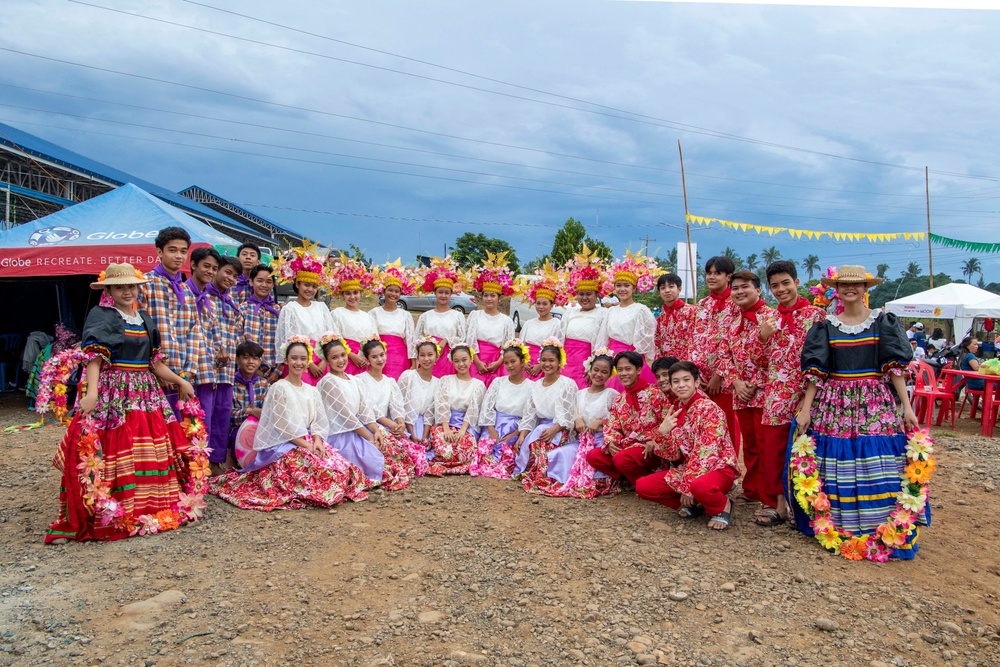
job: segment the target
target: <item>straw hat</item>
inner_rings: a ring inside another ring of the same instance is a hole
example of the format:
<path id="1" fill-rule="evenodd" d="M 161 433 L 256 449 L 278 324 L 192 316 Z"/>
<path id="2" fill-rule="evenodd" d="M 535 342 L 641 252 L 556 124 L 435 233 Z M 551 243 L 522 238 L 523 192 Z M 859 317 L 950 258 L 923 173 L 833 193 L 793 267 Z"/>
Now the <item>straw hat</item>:
<path id="1" fill-rule="evenodd" d="M 820 280 L 822 284 L 828 287 L 835 287 L 840 283 L 864 283 L 867 289 L 883 282 L 882 278 L 872 276 L 871 274 L 866 272 L 865 267 L 858 265 L 841 265 L 834 276 L 822 277 Z"/>
<path id="2" fill-rule="evenodd" d="M 143 274 L 136 269 L 129 263 L 112 263 L 103 271 L 98 275 L 98 282 L 91 282 L 91 288 L 95 290 L 99 290 L 111 285 L 138 285 L 147 283 L 148 281 Z"/>

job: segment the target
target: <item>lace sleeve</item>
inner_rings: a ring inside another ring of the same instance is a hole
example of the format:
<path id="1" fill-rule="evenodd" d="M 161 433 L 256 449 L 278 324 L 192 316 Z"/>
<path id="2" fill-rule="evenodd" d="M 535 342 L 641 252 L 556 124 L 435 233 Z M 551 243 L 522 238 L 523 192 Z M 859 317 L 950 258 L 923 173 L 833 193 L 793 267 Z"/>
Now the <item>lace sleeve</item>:
<path id="1" fill-rule="evenodd" d="M 376 389 L 367 384 L 362 384 L 355 380 L 351 382 L 358 382 L 359 396 L 357 414 L 358 418 L 362 424 L 367 425 L 376 422 L 382 415 L 375 414 L 375 401 L 369 399 L 370 393 Z"/>
<path id="2" fill-rule="evenodd" d="M 328 431 L 325 435 L 332 435 L 352 431 L 363 426 L 359 418 L 360 398 L 360 392 L 352 392 L 353 387 L 348 387 L 342 384 L 335 376 L 327 375 L 317 385 L 328 422 Z"/>
<path id="3" fill-rule="evenodd" d="M 576 399 L 576 395 L 578 390 L 576 382 L 568 378 L 560 378 L 559 383 L 559 394 L 556 402 L 555 409 L 554 421 L 562 427 L 568 429 L 573 428 Z"/>
<path id="4" fill-rule="evenodd" d="M 469 345 L 474 352 L 478 355 L 480 351 L 478 343 L 478 330 L 479 320 L 483 311 L 476 310 L 470 314 L 466 322 L 466 328 L 464 342 Z"/>
<path id="5" fill-rule="evenodd" d="M 287 341 L 295 332 L 300 327 L 297 327 L 294 307 L 287 305 L 280 309 L 275 334 L 275 357 L 280 364 L 285 361 L 280 349 L 283 343 Z"/>
<path id="6" fill-rule="evenodd" d="M 453 376 L 447 376 L 440 379 L 435 395 L 434 416 L 434 420 L 436 424 L 448 424 L 450 420 L 451 403 L 452 403 L 450 392 Z"/>
<path id="7" fill-rule="evenodd" d="M 417 356 L 415 346 L 416 342 L 415 327 L 412 316 L 407 312 L 404 319 L 404 333 L 403 337 L 407 347 L 408 359 L 415 359 Z"/>
<path id="8" fill-rule="evenodd" d="M 473 428 L 479 424 L 479 414 L 484 398 L 486 390 L 485 384 L 480 380 L 475 379 L 471 380 L 473 387 L 470 389 L 471 393 L 465 419 Z"/>
<path id="9" fill-rule="evenodd" d="M 515 329 L 513 319 L 509 318 L 506 318 L 503 329 L 503 334 L 501 338 L 500 347 L 502 348 L 503 344 L 508 341 L 513 339 L 515 336 Z"/>
<path id="10" fill-rule="evenodd" d="M 467 325 L 464 317 L 456 311 L 451 311 L 450 310 L 453 328 L 453 336 L 449 338 L 449 344 L 453 345 L 452 341 L 462 341 L 466 339 L 466 327 Z"/>
<path id="11" fill-rule="evenodd" d="M 258 451 L 269 449 L 299 437 L 303 437 L 309 434 L 309 424 L 306 413 L 299 404 L 295 394 L 295 388 L 286 381 L 279 381 L 271 387 L 264 401 L 261 417 L 254 440 L 254 449 Z"/>
<path id="12" fill-rule="evenodd" d="M 402 407 L 404 422 L 412 425 L 415 421 L 419 413 L 418 407 L 419 403 L 416 394 L 416 388 L 413 381 L 414 377 L 419 378 L 414 370 L 406 370 L 401 375 L 398 381 L 397 386 L 400 392 L 402 400 Z"/>
<path id="13" fill-rule="evenodd" d="M 535 400 L 536 388 L 533 387 L 525 405 L 523 415 L 519 421 L 518 429 L 522 431 L 531 431 L 535 426 L 537 422 L 537 410 Z"/>
<path id="14" fill-rule="evenodd" d="M 602 318 L 592 345 L 592 350 L 596 350 L 602 348 L 607 347 L 610 337 L 609 330 L 609 320 L 608 313 L 605 311 L 605 316 Z M 599 302 L 596 308 L 604 308 Z"/>
<path id="15" fill-rule="evenodd" d="M 656 325 L 656 321 L 651 312 L 645 305 L 642 305 L 635 323 L 635 334 L 634 345 L 637 351 L 645 357 L 647 363 L 650 364 L 656 359 L 656 346 L 655 341 Z"/>
<path id="16" fill-rule="evenodd" d="M 394 421 L 402 417 L 405 423 L 408 414 L 404 409 L 404 403 L 402 394 L 397 382 L 387 377 L 382 381 L 390 383 L 390 392 L 388 412 L 387 418 Z"/>
<path id="17" fill-rule="evenodd" d="M 325 439 L 329 431 L 329 421 L 319 393 L 315 388 L 310 387 L 310 400 L 312 408 L 312 418 L 309 425 L 309 429 L 310 435 L 319 435 Z"/>
<path id="18" fill-rule="evenodd" d="M 503 379 L 497 379 L 490 385 L 485 394 L 480 412 L 479 425 L 483 427 L 494 426 L 496 418 L 496 411 L 495 409 L 497 397 Z"/>

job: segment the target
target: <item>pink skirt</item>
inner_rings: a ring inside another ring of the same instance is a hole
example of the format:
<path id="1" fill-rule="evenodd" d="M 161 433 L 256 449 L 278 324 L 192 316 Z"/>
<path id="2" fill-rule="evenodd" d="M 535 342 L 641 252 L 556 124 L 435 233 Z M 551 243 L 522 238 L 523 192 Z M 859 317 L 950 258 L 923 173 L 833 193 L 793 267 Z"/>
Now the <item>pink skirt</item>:
<path id="1" fill-rule="evenodd" d="M 386 346 L 386 363 L 383 369 L 383 374 L 397 380 L 405 370 L 410 369 L 411 363 L 405 339 L 399 336 L 389 335 L 382 335 L 381 338 Z"/>
<path id="2" fill-rule="evenodd" d="M 478 340 L 479 352 L 478 356 L 479 360 L 488 365 L 500 359 L 502 354 L 502 349 L 498 346 L 486 341 Z M 487 389 L 495 378 L 507 375 L 507 371 L 501 362 L 499 366 L 493 373 L 481 373 L 478 369 L 474 362 L 470 369 L 470 375 L 483 381 Z"/>
<path id="3" fill-rule="evenodd" d="M 439 378 L 449 375 L 455 375 L 455 370 L 450 358 L 450 345 L 441 345 L 440 339 L 436 339 L 441 347 L 441 354 L 432 371 L 432 375 Z"/>
<path id="4" fill-rule="evenodd" d="M 619 352 L 626 351 L 635 351 L 634 346 L 626 344 L 615 339 L 609 339 L 608 346 L 616 356 Z M 651 386 L 655 386 L 656 380 L 648 363 L 646 363 L 644 357 L 642 368 L 640 372 L 639 377 L 647 381 Z M 624 387 L 616 376 L 611 378 L 606 382 L 606 386 L 620 392 L 624 391 Z"/>
<path id="5" fill-rule="evenodd" d="M 352 361 L 349 358 L 344 372 L 349 375 L 359 375 L 367 370 L 359 367 Z M 359 341 L 349 339 L 345 339 L 350 349 L 355 354 L 361 355 L 360 345 Z"/>
<path id="6" fill-rule="evenodd" d="M 587 341 L 567 338 L 564 346 L 567 362 L 565 366 L 561 371 L 561 375 L 569 378 L 575 381 L 578 387 L 582 389 L 588 387 L 588 382 L 583 364 L 589 358 L 592 353 L 592 344 Z"/>
<path id="7" fill-rule="evenodd" d="M 528 343 L 527 345 L 529 352 L 530 363 L 533 365 L 538 363 L 541 349 L 539 345 Z M 534 380 L 542 376 L 541 372 L 535 375 L 533 375 L 525 370 L 525 375 Z M 569 363 L 569 354 L 567 351 L 567 367 Z M 565 374 L 565 369 L 563 369 L 563 374 Z"/>
<path id="8" fill-rule="evenodd" d="M 323 376 L 327 374 L 328 370 L 327 368 L 319 378 L 313 377 L 311 373 L 307 370 L 303 373 L 302 378 L 303 382 L 312 386 L 316 386 Z M 325 361 L 318 353 L 314 352 L 313 359 L 313 363 L 319 365 L 320 363 Z M 283 378 L 287 377 L 288 373 L 287 364 L 281 376 Z"/>

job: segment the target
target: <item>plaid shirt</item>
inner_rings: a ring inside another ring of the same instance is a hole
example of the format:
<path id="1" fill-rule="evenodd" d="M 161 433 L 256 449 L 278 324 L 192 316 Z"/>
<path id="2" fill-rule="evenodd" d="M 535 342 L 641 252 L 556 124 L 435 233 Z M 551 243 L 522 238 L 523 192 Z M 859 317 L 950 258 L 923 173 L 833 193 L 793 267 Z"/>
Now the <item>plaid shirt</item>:
<path id="1" fill-rule="evenodd" d="M 242 333 L 245 340 L 254 342 L 260 345 L 264 351 L 261 365 L 266 366 L 268 370 L 274 369 L 280 362 L 277 358 L 275 339 L 278 320 L 278 314 L 273 314 L 261 307 L 255 311 L 255 305 L 245 300 L 239 305 L 243 321 L 243 328 Z M 275 303 L 271 307 L 280 312 L 280 304 Z"/>
<path id="2" fill-rule="evenodd" d="M 139 295 L 139 304 L 151 317 L 160 333 L 161 341 L 160 351 L 168 368 L 179 375 L 183 373 L 190 379 L 196 372 L 199 358 L 203 354 L 195 332 L 198 322 L 194 299 L 185 293 L 184 304 L 178 300 L 167 279 L 151 271 L 144 275 L 149 282 L 142 286 Z"/>
<path id="3" fill-rule="evenodd" d="M 214 384 L 218 382 L 215 364 L 215 350 L 213 342 L 208 333 L 214 324 L 214 312 L 210 298 L 204 302 L 201 312 L 196 311 L 196 323 L 189 338 L 188 355 L 194 350 L 197 362 L 194 369 L 194 375 L 190 380 L 192 384 Z M 194 308 L 196 296 L 186 281 L 184 287 L 186 301 L 191 303 Z"/>
<path id="4" fill-rule="evenodd" d="M 238 428 L 247 417 L 249 410 L 253 408 L 262 408 L 264 398 L 269 387 L 263 377 L 255 374 L 249 383 L 244 382 L 241 375 L 234 374 L 233 393 L 233 407 L 231 421 L 231 428 Z M 254 401 L 250 402 L 249 398 L 251 386 L 253 390 Z"/>
<path id="5" fill-rule="evenodd" d="M 230 359 L 229 364 L 222 368 L 215 368 L 215 376 L 213 382 L 219 384 L 234 384 L 236 348 L 243 340 L 243 318 L 238 307 L 233 308 L 226 304 L 217 296 L 210 294 L 209 298 L 213 311 L 211 325 L 208 329 L 208 338 L 210 342 L 213 358 L 218 355 L 227 355 Z"/>

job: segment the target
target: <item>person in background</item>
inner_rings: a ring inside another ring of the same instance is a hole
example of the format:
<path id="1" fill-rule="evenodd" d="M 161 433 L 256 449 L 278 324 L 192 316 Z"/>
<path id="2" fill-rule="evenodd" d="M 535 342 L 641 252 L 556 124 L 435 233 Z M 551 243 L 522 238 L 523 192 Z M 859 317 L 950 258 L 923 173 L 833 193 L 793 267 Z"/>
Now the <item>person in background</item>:
<path id="1" fill-rule="evenodd" d="M 168 368 L 178 376 L 194 382 L 199 357 L 205 352 L 200 346 L 202 340 L 194 333 L 199 321 L 194 299 L 187 298 L 184 286 L 185 278 L 181 271 L 187 259 L 190 246 L 190 237 L 187 231 L 180 227 L 167 227 L 159 231 L 155 241 L 159 262 L 149 273 L 145 274 L 146 284 L 141 286 L 138 298 L 139 307 L 146 311 L 159 331 L 163 332 L 160 351 Z M 168 382 L 163 385 L 166 398 L 176 416 L 178 396 L 176 384 Z"/>
<path id="2" fill-rule="evenodd" d="M 562 374 L 574 380 L 579 388 L 586 388 L 588 384 L 584 363 L 593 355 L 594 345 L 608 312 L 605 308 L 597 307 L 597 302 L 604 291 L 607 277 L 603 261 L 584 244 L 582 252 L 567 264 L 564 270 L 568 277 L 569 292 L 573 293 L 580 308 L 567 311 L 560 322 L 560 331 L 557 336 L 563 343 L 567 358 L 567 363 Z"/>
<path id="3" fill-rule="evenodd" d="M 310 346 L 314 355 L 303 378 L 306 383 L 315 386 L 327 371 L 326 361 L 314 346 L 325 332 L 333 330 L 334 326 L 329 307 L 323 302 L 315 299 L 326 276 L 326 267 L 322 258 L 316 254 L 317 246 L 308 242 L 290 251 L 290 258 L 282 257 L 276 260 L 276 281 L 282 284 L 292 283 L 297 299 L 288 302 L 280 309 L 275 336 L 276 344 L 280 346 L 293 336 L 304 336 L 315 344 Z M 282 376 L 287 375 L 287 367 L 279 363 L 279 370 Z M 282 359 L 279 348 L 278 358 Z"/>
<path id="4" fill-rule="evenodd" d="M 360 348 L 362 340 L 371 340 L 377 337 L 377 324 L 369 312 L 360 309 L 360 301 L 363 295 L 370 294 L 374 278 L 361 261 L 342 254 L 338 268 L 330 274 L 328 284 L 333 294 L 343 296 L 345 305 L 334 309 L 331 314 L 335 330 L 342 336 L 349 346 L 348 362 L 345 371 L 349 375 L 359 375 L 367 370 L 369 363 Z"/>
<path id="5" fill-rule="evenodd" d="M 251 275 L 252 270 L 257 266 L 261 264 L 261 253 L 259 247 L 255 244 L 246 242 L 239 246 L 235 257 L 239 261 L 240 269 L 235 286 L 232 289 L 232 297 L 237 303 L 241 303 L 254 291 L 251 283 L 253 279 Z"/>
<path id="6" fill-rule="evenodd" d="M 522 322 L 519 339 L 528 347 L 530 358 L 525 367 L 525 375 L 534 380 L 541 376 L 540 364 L 538 359 L 542 341 L 551 337 L 562 339 L 560 335 L 561 321 L 552 316 L 552 309 L 554 305 L 564 306 L 567 298 L 558 288 L 557 275 L 551 265 L 546 263 L 542 279 L 534 283 L 525 292 L 526 299 L 536 311 L 539 317 Z"/>
<path id="7" fill-rule="evenodd" d="M 378 336 L 386 345 L 386 364 L 383 371 L 386 375 L 398 381 L 404 372 L 412 367 L 416 360 L 415 342 L 416 342 L 414 319 L 405 308 L 399 307 L 398 303 L 403 295 L 414 294 L 415 288 L 410 271 L 401 266 L 401 260 L 396 261 L 374 269 L 374 280 L 373 289 L 383 297 L 383 304 L 372 308 L 369 313 L 376 325 Z"/>
<path id="8" fill-rule="evenodd" d="M 270 383 L 276 382 L 280 376 L 278 369 L 280 361 L 276 355 L 276 334 L 281 305 L 275 302 L 272 291 L 274 286 L 273 271 L 270 266 L 261 264 L 250 270 L 250 283 L 251 291 L 240 304 L 240 311 L 243 321 L 243 336 L 246 341 L 251 341 L 259 345 L 264 351 L 258 371 Z"/>
<path id="9" fill-rule="evenodd" d="M 922 349 L 926 350 L 927 339 L 926 335 L 924 331 L 924 325 L 920 322 L 916 322 L 914 325 L 914 333 L 913 338 L 918 341 L 918 346 Z"/>
<path id="10" fill-rule="evenodd" d="M 692 359 L 698 366 L 702 388 L 709 397 L 721 407 L 725 413 L 731 440 L 736 451 L 740 450 L 741 439 L 739 425 L 733 407 L 733 396 L 732 389 L 725 380 L 732 375 L 729 366 L 731 362 L 729 356 L 719 353 L 723 346 L 723 339 L 732 328 L 732 324 L 740 320 L 740 309 L 731 299 L 730 279 L 735 270 L 734 264 L 730 258 L 723 256 L 714 256 L 705 263 L 705 279 L 711 293 L 698 303 L 693 340 Z"/>
<path id="11" fill-rule="evenodd" d="M 438 378 L 456 373 L 449 351 L 456 345 L 464 344 L 466 337 L 466 320 L 462 314 L 450 308 L 450 300 L 453 292 L 457 289 L 461 290 L 461 279 L 456 270 L 456 265 L 450 257 L 442 258 L 434 257 L 431 261 L 431 266 L 423 272 L 422 291 L 428 294 L 435 294 L 435 308 L 420 314 L 416 325 L 415 334 L 416 339 L 432 337 L 441 349 L 433 374 Z"/>
<path id="12" fill-rule="evenodd" d="M 919 347 L 918 342 L 916 338 L 910 338 L 911 349 L 913 353 L 913 359 L 924 359 L 926 355 L 925 351 Z"/>
<path id="13" fill-rule="evenodd" d="M 479 422 L 479 413 L 486 391 L 484 383 L 470 375 L 470 368 L 473 362 L 473 353 L 466 343 L 455 343 L 450 351 L 454 373 L 439 378 L 434 404 L 436 424 L 430 429 L 429 443 L 434 454 L 427 473 L 434 476 L 467 474 L 471 464 L 475 462 L 478 450 L 477 441 L 480 435 Z"/>
<path id="14" fill-rule="evenodd" d="M 928 340 L 928 355 L 931 355 L 930 348 L 932 345 L 935 349 L 935 351 L 939 351 L 946 347 L 948 343 L 947 339 L 944 336 L 943 330 L 939 327 L 934 329 L 931 336 Z"/>
<path id="15" fill-rule="evenodd" d="M 235 350 L 237 368 L 233 378 L 233 403 L 229 441 L 229 446 L 234 447 L 237 430 L 248 419 L 259 420 L 264 399 L 269 385 L 258 372 L 264 351 L 263 346 L 251 341 L 242 341 Z"/>
<path id="16" fill-rule="evenodd" d="M 968 336 L 961 341 L 960 350 L 960 370 L 978 372 L 980 364 L 977 354 L 981 343 L 974 337 Z M 985 383 L 984 379 L 974 378 L 967 378 L 965 386 L 969 389 L 981 391 L 984 389 Z"/>
<path id="17" fill-rule="evenodd" d="M 682 279 L 676 273 L 666 273 L 657 278 L 657 291 L 663 303 L 662 313 L 656 318 L 655 348 L 657 358 L 673 356 L 680 360 L 691 360 L 695 319 L 697 312 L 696 306 L 684 302 L 680 295 L 682 288 Z"/>

